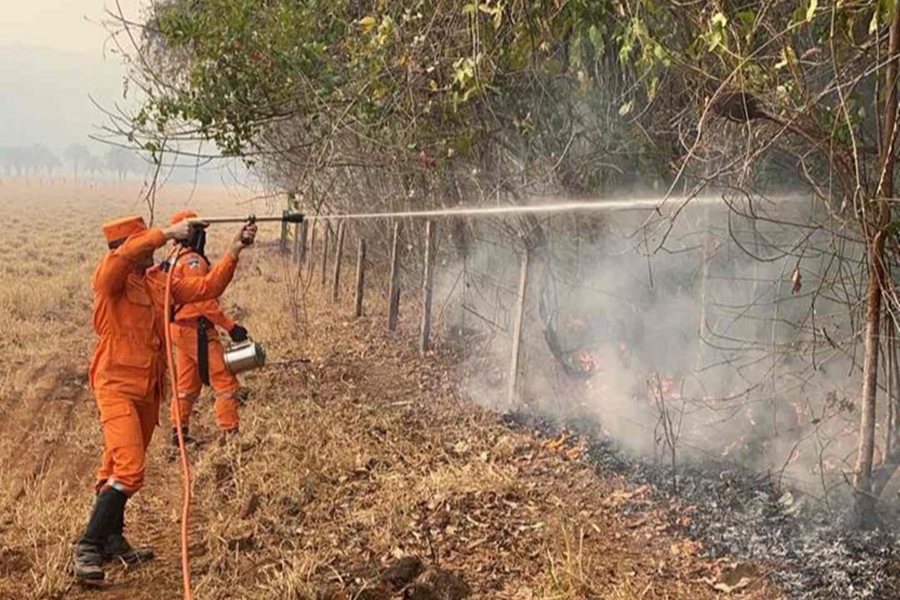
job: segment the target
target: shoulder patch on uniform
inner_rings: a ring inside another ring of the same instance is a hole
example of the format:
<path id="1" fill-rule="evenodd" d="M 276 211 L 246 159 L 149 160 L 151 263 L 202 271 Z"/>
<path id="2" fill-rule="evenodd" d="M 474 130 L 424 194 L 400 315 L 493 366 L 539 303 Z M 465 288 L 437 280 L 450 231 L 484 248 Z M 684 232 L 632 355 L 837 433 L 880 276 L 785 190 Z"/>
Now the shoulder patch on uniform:
<path id="1" fill-rule="evenodd" d="M 197 257 L 190 257 L 186 263 L 187 267 L 188 267 L 192 269 L 196 269 L 200 267 L 200 259 Z"/>

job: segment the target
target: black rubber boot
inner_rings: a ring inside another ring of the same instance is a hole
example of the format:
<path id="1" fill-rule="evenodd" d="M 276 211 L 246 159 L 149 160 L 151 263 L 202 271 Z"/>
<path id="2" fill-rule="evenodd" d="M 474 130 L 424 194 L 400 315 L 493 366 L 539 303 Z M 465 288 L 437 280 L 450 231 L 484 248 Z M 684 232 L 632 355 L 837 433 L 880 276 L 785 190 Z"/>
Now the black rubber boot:
<path id="1" fill-rule="evenodd" d="M 113 531 L 107 538 L 102 550 L 104 561 L 119 561 L 127 565 L 132 565 L 146 562 L 154 558 L 153 551 L 149 548 L 133 548 L 124 535 L 124 519 L 125 505 L 123 504 L 121 513 L 117 515 Z"/>
<path id="2" fill-rule="evenodd" d="M 112 488 L 105 488 L 98 493 L 86 530 L 76 545 L 72 568 L 75 576 L 84 580 L 102 580 L 106 577 L 102 567 L 104 562 L 103 547 L 108 537 L 114 533 L 120 515 L 122 515 L 127 497 L 124 493 Z"/>
<path id="3" fill-rule="evenodd" d="M 182 426 L 182 433 L 184 438 L 184 442 L 187 447 L 196 443 L 196 439 L 192 437 L 189 433 L 189 428 L 186 426 Z M 174 447 L 179 447 L 178 432 L 177 428 L 172 428 L 171 437 L 171 442 Z"/>
<path id="4" fill-rule="evenodd" d="M 73 574 L 79 579 L 89 581 L 101 581 L 105 579 L 105 573 L 103 569 L 104 560 L 101 546 L 94 544 L 85 543 L 79 541 L 76 545 L 72 568 Z"/>

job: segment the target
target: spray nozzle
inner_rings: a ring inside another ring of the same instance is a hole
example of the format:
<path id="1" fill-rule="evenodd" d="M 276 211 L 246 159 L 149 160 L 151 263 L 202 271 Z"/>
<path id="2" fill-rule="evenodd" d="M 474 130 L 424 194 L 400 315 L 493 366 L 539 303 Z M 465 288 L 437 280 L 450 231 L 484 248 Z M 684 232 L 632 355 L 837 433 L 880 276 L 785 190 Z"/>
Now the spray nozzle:
<path id="1" fill-rule="evenodd" d="M 267 222 L 303 223 L 304 219 L 304 215 L 296 211 L 285 211 L 281 216 L 258 216 L 251 214 L 245 217 L 228 216 L 220 217 L 200 217 L 189 220 L 189 224 L 204 227 L 215 224 L 242 223 L 248 224 Z"/>
<path id="2" fill-rule="evenodd" d="M 285 210 L 282 216 L 282 220 L 287 223 L 294 223 L 298 224 L 303 222 L 304 218 L 303 214 L 297 211 Z"/>

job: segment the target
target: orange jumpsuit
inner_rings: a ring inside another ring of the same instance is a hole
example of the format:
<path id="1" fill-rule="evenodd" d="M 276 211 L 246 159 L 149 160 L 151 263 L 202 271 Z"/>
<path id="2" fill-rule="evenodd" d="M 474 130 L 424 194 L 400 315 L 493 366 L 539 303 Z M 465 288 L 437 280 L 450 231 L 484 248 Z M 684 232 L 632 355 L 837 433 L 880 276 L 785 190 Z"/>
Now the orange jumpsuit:
<path id="1" fill-rule="evenodd" d="M 236 324 L 221 311 L 216 299 L 177 306 L 172 331 L 173 344 L 176 352 L 176 366 L 178 389 L 178 398 L 183 426 L 189 426 L 190 415 L 203 387 L 198 360 L 198 338 L 199 318 L 204 317 L 214 325 L 206 330 L 208 339 L 208 365 L 209 383 L 216 394 L 215 404 L 216 422 L 220 431 L 236 431 L 240 425 L 238 412 L 240 384 L 236 376 L 226 369 L 224 358 L 224 349 L 214 326 L 230 331 Z M 174 267 L 174 279 L 179 280 L 208 276 L 210 268 L 205 257 L 194 251 L 189 250 L 180 256 Z M 174 402 L 170 410 L 173 427 L 177 426 Z"/>
<path id="2" fill-rule="evenodd" d="M 103 459 L 98 474 L 98 486 L 107 485 L 130 495 L 143 485 L 146 450 L 159 417 L 159 410 L 165 387 L 166 354 L 164 344 L 164 313 L 166 273 L 156 266 L 142 273 L 135 270 L 139 261 L 166 243 L 161 229 L 148 229 L 128 237 L 124 243 L 106 255 L 93 275 L 92 284 L 94 295 L 94 328 L 99 337 L 90 369 L 90 384 L 96 395 L 104 437 Z M 229 253 L 204 277 L 186 278 L 172 282 L 172 295 L 175 302 L 183 303 L 213 299 L 221 295 L 233 277 L 237 262 Z"/>

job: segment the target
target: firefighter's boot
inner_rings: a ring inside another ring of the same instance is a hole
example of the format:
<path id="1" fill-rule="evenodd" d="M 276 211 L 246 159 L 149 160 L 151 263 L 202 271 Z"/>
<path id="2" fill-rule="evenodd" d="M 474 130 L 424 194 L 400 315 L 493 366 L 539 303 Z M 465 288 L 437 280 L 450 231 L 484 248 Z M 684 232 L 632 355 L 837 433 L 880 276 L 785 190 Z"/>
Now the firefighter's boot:
<path id="1" fill-rule="evenodd" d="M 103 548 L 103 554 L 104 560 L 109 561 L 117 560 L 127 565 L 133 565 L 150 561 L 154 558 L 154 554 L 151 548 L 145 547 L 133 548 L 123 534 L 113 534 L 107 540 L 107 542 Z"/>
<path id="2" fill-rule="evenodd" d="M 105 573 L 103 569 L 103 565 L 104 561 L 101 546 L 82 542 L 76 544 L 72 568 L 73 574 L 79 579 L 89 581 L 101 581 L 105 579 Z"/>
<path id="3" fill-rule="evenodd" d="M 185 447 L 196 444 L 197 440 L 190 435 L 188 426 L 182 426 L 182 434 L 184 438 Z M 172 428 L 171 437 L 171 442 L 174 447 L 179 447 L 178 431 L 177 428 Z"/>
<path id="4" fill-rule="evenodd" d="M 127 496 L 122 492 L 113 488 L 104 488 L 98 494 L 87 526 L 84 533 L 78 541 L 76 545 L 72 568 L 73 573 L 77 578 L 88 581 L 99 581 L 105 578 L 103 567 L 104 558 L 103 547 L 108 537 L 114 532 L 118 518 L 123 512 Z"/>
<path id="5" fill-rule="evenodd" d="M 152 549 L 148 548 L 136 548 L 132 547 L 124 535 L 124 519 L 125 505 L 123 505 L 121 513 L 117 515 L 113 532 L 107 537 L 106 542 L 103 547 L 103 557 L 105 561 L 119 561 L 127 565 L 134 565 L 152 560 L 154 556 Z"/>

